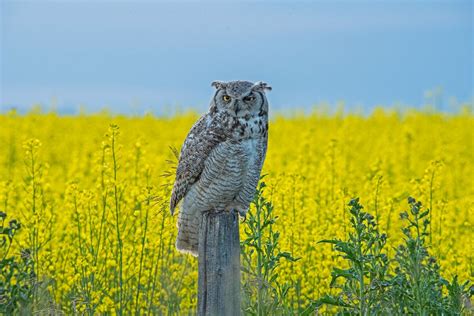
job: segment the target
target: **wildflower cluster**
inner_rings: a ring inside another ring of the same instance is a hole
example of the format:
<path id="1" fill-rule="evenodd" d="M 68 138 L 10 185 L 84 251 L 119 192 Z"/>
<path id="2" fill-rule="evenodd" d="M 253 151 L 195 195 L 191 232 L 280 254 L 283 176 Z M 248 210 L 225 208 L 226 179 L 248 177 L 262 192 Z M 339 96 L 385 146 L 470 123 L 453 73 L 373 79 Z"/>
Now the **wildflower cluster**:
<path id="1" fill-rule="evenodd" d="M 175 153 L 168 148 L 179 148 L 197 116 L 193 114 L 184 114 L 173 117 L 123 117 L 103 113 L 91 115 L 65 116 L 37 111 L 24 115 L 13 112 L 0 114 L 0 210 L 9 216 L 3 227 L 9 227 L 10 218 L 22 223 L 5 258 L 16 256 L 16 262 L 23 264 L 21 253 L 27 254 L 31 261 L 23 263 L 32 287 L 28 287 L 26 314 L 48 309 L 60 310 L 63 314 L 141 314 L 145 311 L 156 314 L 189 314 L 196 309 L 197 259 L 176 252 L 174 245 L 176 234 L 176 218 L 171 217 L 167 208 L 176 161 Z M 472 238 L 474 195 L 474 153 L 472 146 L 474 118 L 469 111 L 456 114 L 429 113 L 406 111 L 402 113 L 377 110 L 369 116 L 336 114 L 332 115 L 316 110 L 307 115 L 275 116 L 270 122 L 269 145 L 263 173 L 267 174 L 264 198 L 252 204 L 247 221 L 241 225 L 241 239 L 244 243 L 243 267 L 250 272 L 241 274 L 248 284 L 255 285 L 247 298 L 249 312 L 264 313 L 263 304 L 278 302 L 275 311 L 303 313 L 312 302 L 326 294 L 336 294 L 340 288 L 331 288 L 333 267 L 343 265 L 344 259 L 335 254 L 330 244 L 317 244 L 323 239 L 343 240 L 352 229 L 345 203 L 353 196 L 359 196 L 374 217 L 362 217 L 357 225 L 365 225 L 360 235 L 352 236 L 361 243 L 362 254 L 354 254 L 361 264 L 353 269 L 356 277 L 349 286 L 360 293 L 354 299 L 363 310 L 371 307 L 375 297 L 361 296 L 359 275 L 368 273 L 369 279 L 363 279 L 364 291 L 371 286 L 370 273 L 382 273 L 384 256 L 402 258 L 410 254 L 395 247 L 407 238 L 397 214 L 410 194 L 425 202 L 431 212 L 420 221 L 421 232 L 425 218 L 431 220 L 428 226 L 430 254 L 437 258 L 435 265 L 441 275 L 450 280 L 457 274 L 460 281 L 472 278 L 473 251 L 469 246 Z M 398 294 L 413 297 L 415 291 L 411 279 L 401 280 L 412 292 Z M 377 258 L 377 266 L 368 265 L 369 256 Z M 379 290 L 376 295 L 384 291 L 384 284 L 374 284 Z M 390 237 L 381 243 L 382 230 Z M 372 234 L 380 234 L 376 242 L 369 239 Z"/>
<path id="2" fill-rule="evenodd" d="M 386 235 L 378 232 L 377 225 L 372 215 L 361 211 L 363 207 L 356 198 L 349 203 L 351 216 L 351 230 L 346 241 L 340 240 L 324 240 L 320 242 L 333 244 L 336 250 L 347 263 L 349 267 L 345 269 L 334 267 L 332 273 L 331 287 L 340 288 L 340 292 L 335 295 L 326 295 L 314 302 L 314 307 L 318 308 L 323 305 L 336 306 L 338 314 L 365 315 L 377 315 L 381 314 L 394 315 L 459 315 L 465 312 L 472 312 L 471 299 L 474 289 L 469 287 L 469 280 L 460 284 L 456 275 L 450 282 L 440 276 L 440 268 L 435 258 L 429 254 L 427 239 L 429 235 L 429 209 L 423 210 L 420 202 L 409 196 L 408 201 L 411 211 L 400 213 L 401 220 L 409 222 L 402 230 L 405 237 L 404 242 L 398 246 L 394 259 L 390 260 L 386 254 L 382 252 L 387 240 Z M 343 279 L 342 284 L 337 282 L 339 278 Z"/>

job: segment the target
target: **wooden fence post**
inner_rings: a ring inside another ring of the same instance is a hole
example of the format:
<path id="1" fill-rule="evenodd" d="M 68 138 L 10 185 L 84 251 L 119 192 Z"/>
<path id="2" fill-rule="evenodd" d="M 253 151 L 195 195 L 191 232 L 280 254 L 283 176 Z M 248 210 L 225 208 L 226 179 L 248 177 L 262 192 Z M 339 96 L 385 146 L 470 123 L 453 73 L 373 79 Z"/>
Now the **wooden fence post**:
<path id="1" fill-rule="evenodd" d="M 237 212 L 205 212 L 202 217 L 200 225 L 198 257 L 198 315 L 220 315 L 224 316 L 231 315 L 240 315 L 240 251 L 239 228 L 239 218 Z"/>

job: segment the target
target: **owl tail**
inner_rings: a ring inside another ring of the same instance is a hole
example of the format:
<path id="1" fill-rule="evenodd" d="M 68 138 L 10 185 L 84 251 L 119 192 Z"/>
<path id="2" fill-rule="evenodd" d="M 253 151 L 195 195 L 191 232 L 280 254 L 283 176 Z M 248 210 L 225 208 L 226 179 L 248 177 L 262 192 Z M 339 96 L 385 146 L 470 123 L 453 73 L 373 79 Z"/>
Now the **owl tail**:
<path id="1" fill-rule="evenodd" d="M 176 247 L 180 252 L 184 253 L 188 253 L 194 256 L 198 257 L 199 224 L 200 226 L 200 216 L 203 216 L 199 213 L 191 214 L 187 214 L 184 212 L 180 212 L 178 220 L 178 234 L 176 242 Z"/>

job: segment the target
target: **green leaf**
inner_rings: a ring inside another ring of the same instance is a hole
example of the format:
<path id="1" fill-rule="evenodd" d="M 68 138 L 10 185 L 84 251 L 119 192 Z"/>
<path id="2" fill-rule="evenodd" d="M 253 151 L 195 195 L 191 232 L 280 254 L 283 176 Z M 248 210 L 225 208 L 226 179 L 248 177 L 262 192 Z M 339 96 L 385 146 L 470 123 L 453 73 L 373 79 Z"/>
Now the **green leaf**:
<path id="1" fill-rule="evenodd" d="M 342 299 L 338 297 L 336 297 L 329 295 L 325 295 L 319 299 L 315 301 L 316 306 L 319 307 L 325 304 L 335 306 L 350 308 L 353 307 L 352 305 L 346 302 Z"/>
<path id="2" fill-rule="evenodd" d="M 429 214 L 429 210 L 425 210 L 427 211 L 422 212 L 419 216 L 420 219 L 424 217 Z"/>
<path id="3" fill-rule="evenodd" d="M 345 277 L 343 278 L 350 279 L 356 279 L 357 277 L 354 272 L 356 272 L 352 269 L 342 269 L 334 267 L 332 273 L 331 273 L 334 278 Z"/>

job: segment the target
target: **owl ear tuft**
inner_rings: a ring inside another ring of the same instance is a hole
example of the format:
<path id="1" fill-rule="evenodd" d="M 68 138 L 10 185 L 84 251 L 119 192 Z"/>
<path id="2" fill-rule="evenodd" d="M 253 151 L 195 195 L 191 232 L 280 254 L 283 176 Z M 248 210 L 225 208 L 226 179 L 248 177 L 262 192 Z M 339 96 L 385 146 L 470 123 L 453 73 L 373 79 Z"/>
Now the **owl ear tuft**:
<path id="1" fill-rule="evenodd" d="M 226 84 L 225 82 L 219 81 L 213 81 L 211 84 L 211 86 L 215 87 L 216 89 L 220 89 L 225 88 Z"/>
<path id="2" fill-rule="evenodd" d="M 261 81 L 257 81 L 252 87 L 252 90 L 261 91 L 261 92 L 265 92 L 265 90 L 271 91 L 272 89 L 273 88 L 266 83 Z"/>

